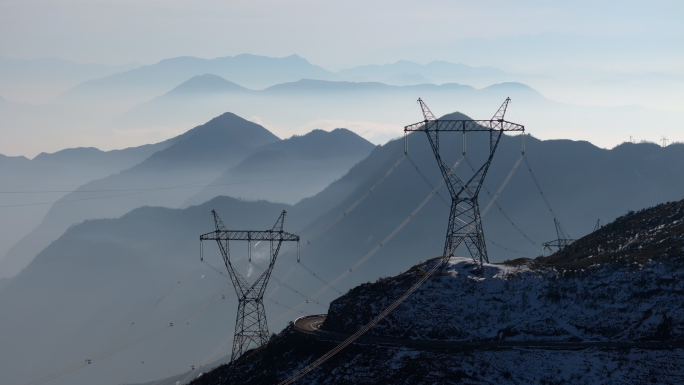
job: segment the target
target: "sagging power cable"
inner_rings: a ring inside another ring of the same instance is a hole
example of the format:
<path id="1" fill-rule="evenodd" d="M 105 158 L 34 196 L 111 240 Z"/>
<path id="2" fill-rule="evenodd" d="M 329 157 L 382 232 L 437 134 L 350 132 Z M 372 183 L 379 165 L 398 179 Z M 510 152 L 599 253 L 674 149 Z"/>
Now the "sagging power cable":
<path id="1" fill-rule="evenodd" d="M 388 235 L 379 243 L 358 261 L 347 270 L 342 273 L 328 284 L 312 295 L 308 298 L 315 299 L 322 295 L 334 285 L 341 281 L 354 271 L 380 250 L 382 246 L 386 244 L 402 229 L 410 222 L 431 199 L 437 194 L 437 190 L 446 182 L 442 179 L 416 208 Z M 293 311 L 290 311 L 277 318 L 276 321 L 288 316 Z M 297 309 L 306 304 L 306 302 L 302 302 L 294 308 Z"/>
<path id="2" fill-rule="evenodd" d="M 385 181 L 399 166 L 407 156 L 403 153 L 388 170 L 384 173 L 382 177 L 375 182 L 370 188 L 333 220 L 327 224 L 301 245 L 300 252 L 308 247 L 313 242 L 326 233 L 336 225 L 344 218 L 345 218 L 353 211 Z M 285 275 L 281 280 L 284 281 L 294 272 L 294 265 Z M 284 255 L 281 259 L 282 260 L 292 256 L 296 251 L 292 251 Z M 302 266 L 307 270 L 327 285 L 328 284 L 303 265 Z M 267 296 L 269 299 L 275 292 L 275 290 L 270 292 Z M 335 292 L 342 293 L 334 287 Z M 301 261 L 297 261 L 301 264 Z"/>
<path id="3" fill-rule="evenodd" d="M 468 233 L 466 233 L 453 247 L 451 251 L 438 262 L 410 288 L 401 296 L 363 327 L 328 352 L 293 375 L 277 385 L 288 385 L 301 378 L 321 365 L 335 355 L 354 342 L 393 311 L 400 305 L 431 277 L 439 270 L 445 266 L 456 248 L 464 241 Z"/>
<path id="4" fill-rule="evenodd" d="M 503 209 L 496 201 L 497 200 L 493 199 L 488 203 L 488 209 L 491 205 L 490 203 L 494 204 L 501 214 L 512 226 L 522 237 L 535 246 L 539 247 L 539 245 L 535 242 L 514 222 Z M 516 163 L 516 165 L 512 172 L 514 172 L 517 168 L 521 159 L 526 159 L 525 153 L 523 153 L 520 159 Z M 484 184 L 482 187 L 486 194 L 493 198 L 493 196 Z M 474 172 L 474 168 L 468 160 L 467 162 Z M 507 179 L 513 174 L 509 172 L 509 176 Z"/>

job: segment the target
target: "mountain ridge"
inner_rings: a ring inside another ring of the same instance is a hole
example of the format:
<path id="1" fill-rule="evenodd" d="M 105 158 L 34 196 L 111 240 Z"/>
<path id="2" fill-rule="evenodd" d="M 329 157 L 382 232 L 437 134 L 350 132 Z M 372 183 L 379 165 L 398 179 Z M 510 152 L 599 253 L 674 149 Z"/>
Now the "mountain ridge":
<path id="1" fill-rule="evenodd" d="M 663 238 L 674 252 L 657 260 L 599 262 L 588 269 L 574 272 L 547 266 L 531 269 L 519 263 L 498 265 L 486 264 L 478 270 L 470 258 L 454 257 L 398 307 L 365 333 L 361 344 L 351 344 L 304 377 L 308 381 L 388 384 L 403 383 L 425 384 L 438 383 L 536 383 L 589 382 L 593 383 L 640 382 L 678 383 L 677 373 L 684 373 L 676 364 L 684 356 L 681 347 L 684 343 L 684 314 L 681 310 L 684 299 L 684 250 L 681 237 L 673 243 L 665 234 Z M 374 318 L 426 274 L 442 258 L 435 258 L 419 264 L 398 276 L 383 278 L 356 287 L 332 302 L 320 332 L 301 333 L 291 324 L 263 346 L 246 352 L 234 362 L 204 373 L 189 384 L 195 385 L 218 385 L 249 382 L 255 384 L 277 383 L 297 373 L 307 364 L 335 350 L 339 343 L 325 336 L 330 332 L 350 336 Z M 661 205 L 622 217 L 604 227 L 624 238 L 630 238 L 630 228 L 613 229 L 625 222 L 638 223 L 648 234 L 657 232 L 662 223 L 681 227 L 684 205 L 684 200 Z M 524 344 L 531 341 L 565 343 L 552 348 Z M 397 341 L 394 346 L 373 342 L 372 337 L 388 337 Z M 592 347 L 593 340 L 616 346 L 606 349 Z M 448 347 L 445 341 L 464 341 L 470 345 Z M 593 246 L 597 240 L 587 237 L 576 242 Z M 658 356 L 658 360 L 634 359 L 634 357 Z M 407 340 L 406 346 L 398 347 L 401 340 Z"/>
<path id="2" fill-rule="evenodd" d="M 219 336 L 226 336 L 228 349 L 232 323 L 237 300 L 223 270 L 217 267 L 223 262 L 216 245 L 205 245 L 205 260 L 212 268 L 197 260 L 197 235 L 214 230 L 210 209 L 215 209 L 230 228 L 270 228 L 280 212 L 287 209 L 286 230 L 301 236 L 303 249 L 298 264 L 294 248 L 279 256 L 269 289 L 271 304 L 265 307 L 272 330 L 279 330 L 298 315 L 324 313 L 328 302 L 357 285 L 406 271 L 420 259 L 436 256 L 442 251 L 449 204 L 444 187 L 418 212 L 410 211 L 420 204 L 442 178 L 424 133 L 409 134 L 409 153 L 405 158 L 403 141 L 397 140 L 373 148 L 370 155 L 320 194 L 292 205 L 221 198 L 183 209 L 152 207 L 139 209 L 124 218 L 92 220 L 70 228 L 67 235 L 53 243 L 22 277 L 21 273 L 0 291 L 2 315 L 15 324 L 51 319 L 56 322 L 43 329 L 62 335 L 58 330 L 92 330 L 93 339 L 78 337 L 79 349 L 67 354 L 68 339 L 40 350 L 51 366 L 42 367 L 48 374 L 82 361 L 83 352 L 102 351 L 101 346 L 120 346 L 106 339 L 111 330 L 130 330 L 128 342 L 164 327 L 167 342 L 172 355 L 165 363 L 179 362 L 174 368 L 155 366 L 148 360 L 160 343 L 153 339 L 131 348 L 125 358 L 146 357 L 145 369 L 137 361 L 125 362 L 121 355 L 102 362 L 116 376 L 119 367 L 135 367 L 158 378 L 209 354 L 205 349 L 219 349 Z M 601 149 L 586 142 L 543 141 L 530 137 L 526 139 L 526 155 L 547 197 L 567 231 L 578 237 L 592 230 L 597 216 L 611 219 L 623 215 L 625 211 L 646 206 L 651 201 L 662 202 L 681 195 L 682 181 L 674 177 L 682 167 L 683 146 L 673 145 L 664 148 L 648 144 L 628 144 L 616 151 Z M 523 232 L 537 243 L 531 245 L 494 209 L 482 221 L 492 261 L 538 255 L 540 242 L 553 238 L 553 220 L 528 174 L 521 167 L 497 201 Z M 485 185 L 493 192 L 499 186 L 521 155 L 520 137 L 503 136 Z M 263 258 L 248 264 L 245 247 L 231 247 L 231 256 L 246 276 L 261 271 Z M 474 166 L 485 156 L 477 149 L 490 147 L 488 135 L 468 137 L 468 159 Z M 443 160 L 451 164 L 462 155 L 461 135 L 443 137 L 442 145 L 450 150 Z M 9 344 L 0 354 L 18 356 L 36 342 L 27 340 Z M 30 297 L 7 298 L 15 287 L 39 287 L 50 284 Z M 89 383 L 87 371 L 80 371 L 64 381 Z M 153 325 L 142 322 L 136 311 L 142 307 L 151 314 Z M 655 327 L 661 324 L 662 317 L 656 311 L 647 324 Z M 306 298 L 335 280 L 331 288 L 312 300 Z M 102 285 L 99 290 L 79 287 L 84 281 Z M 469 174 L 468 162 L 464 161 L 455 172 Z M 40 359 L 36 352 L 25 362 L 33 367 Z M 66 289 L 77 294 L 73 299 L 59 295 Z M 102 299 L 115 297 L 121 284 L 119 295 L 112 305 Z M 69 320 L 69 309 L 83 317 Z M 196 313 L 197 317 L 185 322 L 184 314 Z M 362 259 L 377 247 L 377 251 L 361 265 Z M 54 301 L 45 299 L 45 292 L 54 293 Z M 410 217 L 399 233 L 393 231 Z M 37 271 L 50 276 L 40 280 Z M 563 362 L 556 355 L 550 362 Z M 592 190 L 585 186 L 600 182 Z M 380 356 L 383 363 L 391 356 Z M 22 335 L 19 328 L 13 338 Z"/>
<path id="3" fill-rule="evenodd" d="M 149 89 L 158 92 L 165 91 L 194 76 L 209 73 L 225 78 L 239 79 L 248 86 L 257 87 L 266 86 L 275 79 L 289 78 L 295 80 L 306 76 L 327 78 L 335 77 L 332 73 L 310 63 L 304 59 L 295 55 L 279 58 L 245 54 L 235 56 L 229 56 L 210 59 L 205 59 L 187 56 L 165 59 L 151 65 L 144 66 L 102 78 L 84 82 L 64 93 L 61 98 L 65 99 L 89 97 L 93 91 L 100 89 L 106 90 L 111 88 L 110 95 L 116 96 L 115 90 L 123 85 L 127 86 L 149 95 Z"/>
<path id="4" fill-rule="evenodd" d="M 211 74 L 205 74 L 201 75 L 196 75 L 167 92 L 165 95 L 172 96 L 179 94 L 201 94 L 212 93 L 235 92 L 241 92 L 250 91 L 250 90 L 235 83 L 227 80 L 219 76 Z"/>
<path id="5" fill-rule="evenodd" d="M 304 197 L 313 196 L 327 187 L 330 183 L 346 174 L 352 166 L 367 156 L 375 146 L 350 130 L 338 128 L 330 132 L 316 129 L 304 135 L 292 137 L 262 146 L 225 172 L 209 185 L 187 200 L 185 204 L 199 204 L 219 194 L 253 200 L 263 199 L 273 202 L 297 203 Z"/>
<path id="6" fill-rule="evenodd" d="M 87 219 L 117 217 L 137 207 L 154 204 L 174 207 L 182 203 L 190 192 L 190 186 L 215 178 L 228 167 L 242 159 L 251 149 L 280 139 L 261 126 L 243 119 L 231 113 L 225 113 L 201 125 L 197 126 L 178 136 L 162 143 L 165 147 L 161 148 L 127 169 L 89 181 L 63 196 L 52 205 L 41 222 L 32 231 L 17 242 L 0 262 L 4 274 L 16 274 L 22 268 L 50 242 L 57 239 L 69 226 Z M 107 199 L 109 203 L 104 206 L 99 199 Z"/>

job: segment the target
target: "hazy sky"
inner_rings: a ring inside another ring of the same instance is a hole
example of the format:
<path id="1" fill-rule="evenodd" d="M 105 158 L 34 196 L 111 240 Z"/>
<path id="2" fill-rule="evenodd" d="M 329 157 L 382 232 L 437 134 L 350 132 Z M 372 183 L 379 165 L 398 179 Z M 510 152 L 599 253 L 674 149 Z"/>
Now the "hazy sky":
<path id="1" fill-rule="evenodd" d="M 323 1 L 303 0 L 224 1 L 199 0 L 0 0 L 0 57 L 19 59 L 53 57 L 80 63 L 122 64 L 127 63 L 153 64 L 163 59 L 181 56 L 215 58 L 247 53 L 281 58 L 294 54 L 332 71 L 367 64 L 382 64 L 407 60 L 425 64 L 437 60 L 498 68 L 512 73 L 553 101 L 586 106 L 636 106 L 648 108 L 640 122 L 622 115 L 624 122 L 600 123 L 586 139 L 608 148 L 632 137 L 656 142 L 664 135 L 671 141 L 683 141 L 680 119 L 667 116 L 660 111 L 684 113 L 684 21 L 684 1 L 666 0 L 638 1 L 516 1 L 402 0 L 381 2 L 372 0 Z M 3 135 L 24 136 L 24 144 L 5 144 L 0 153 L 29 155 L 70 146 L 95 146 L 106 150 L 150 142 L 143 130 L 137 139 L 119 143 L 108 137 L 78 137 L 75 133 L 102 127 L 94 123 L 78 127 L 67 117 L 57 121 L 50 116 L 67 116 L 69 110 L 49 103 L 80 81 L 36 82 L 8 79 L 0 83 L 0 96 L 10 101 L 41 105 L 21 115 L 20 123 L 36 118 L 32 133 L 0 117 L 0 129 Z M 547 138 L 578 138 L 561 129 Z M 379 122 L 347 122 L 344 126 L 369 125 L 377 127 Z M 179 133 L 165 128 L 161 140 Z M 391 122 L 398 133 L 405 122 Z M 618 136 L 607 128 L 621 128 Z M 540 121 L 539 125 L 549 129 L 553 126 Z M 270 122 L 269 129 L 282 122 Z M 198 124 L 214 117 L 206 116 Z"/>
<path id="2" fill-rule="evenodd" d="M 237 1 L 179 0 L 1 0 L 0 5 L 0 55 L 15 58 L 57 57 L 83 63 L 92 62 L 118 64 L 134 61 L 149 64 L 165 58 L 185 55 L 209 58 L 247 53 L 274 56 L 285 56 L 296 53 L 314 63 L 333 69 L 362 64 L 391 62 L 401 59 L 427 62 L 440 59 L 478 65 L 516 66 L 523 69 L 543 62 L 587 63 L 627 70 L 676 70 L 683 67 L 684 2 L 678 1 L 505 1 L 468 1 L 440 0 L 383 2 L 363 0 L 331 1 L 293 0 Z M 593 57 L 581 57 L 577 53 L 593 53 Z"/>

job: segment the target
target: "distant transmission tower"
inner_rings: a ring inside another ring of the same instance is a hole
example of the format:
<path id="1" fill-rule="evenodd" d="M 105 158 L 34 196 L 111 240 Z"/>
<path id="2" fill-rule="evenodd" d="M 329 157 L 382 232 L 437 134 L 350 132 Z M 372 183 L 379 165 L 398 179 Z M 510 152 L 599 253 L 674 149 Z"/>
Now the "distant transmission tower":
<path id="1" fill-rule="evenodd" d="M 440 169 L 452 199 L 451 208 L 444 250 L 444 256 L 452 255 L 454 246 L 465 236 L 464 242 L 472 258 L 481 264 L 489 261 L 482 226 L 478 198 L 479 193 L 502 135 L 506 131 L 519 131 L 524 133 L 524 126 L 518 124 L 505 121 L 504 117 L 510 98 L 507 98 L 491 120 L 440 120 L 435 117 L 420 97 L 418 101 L 422 109 L 424 121 L 404 127 L 406 141 L 406 133 L 413 131 L 422 131 L 426 133 Z M 461 132 L 463 136 L 463 154 L 465 155 L 466 132 L 488 132 L 490 137 L 489 155 L 487 159 L 474 173 L 469 179 L 463 180 L 456 176 L 454 170 L 443 161 L 440 151 L 439 132 Z"/>
<path id="2" fill-rule="evenodd" d="M 218 244 L 231 280 L 233 284 L 239 300 L 231 360 L 235 360 L 245 352 L 253 344 L 260 346 L 269 341 L 268 329 L 263 299 L 265 290 L 276 261 L 282 242 L 287 241 L 297 241 L 299 246 L 299 236 L 282 231 L 286 210 L 282 213 L 271 230 L 261 231 L 237 230 L 227 230 L 215 210 L 212 210 L 216 231 L 200 235 L 200 241 L 211 240 L 216 240 Z M 251 286 L 235 269 L 230 260 L 229 241 L 248 241 L 249 258 L 251 262 L 251 241 L 270 241 L 270 264 Z"/>
<path id="3" fill-rule="evenodd" d="M 563 229 L 559 221 L 554 217 L 554 222 L 556 230 L 557 235 L 557 239 L 552 241 L 542 243 L 542 255 L 547 249 L 549 252 L 553 252 L 553 248 L 556 248 L 557 251 L 560 251 L 575 241 L 575 239 L 571 239 L 566 233 Z M 598 230 L 599 224 L 598 219 L 594 231 Z"/>

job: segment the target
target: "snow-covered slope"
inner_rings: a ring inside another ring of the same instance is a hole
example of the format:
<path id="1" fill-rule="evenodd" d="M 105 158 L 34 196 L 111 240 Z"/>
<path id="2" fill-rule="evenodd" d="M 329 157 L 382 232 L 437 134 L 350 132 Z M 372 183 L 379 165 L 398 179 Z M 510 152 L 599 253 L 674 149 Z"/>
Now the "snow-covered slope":
<path id="1" fill-rule="evenodd" d="M 367 333 L 376 336 L 425 340 L 480 341 L 617 341 L 622 342 L 684 340 L 684 269 L 673 269 L 671 264 L 653 261 L 643 264 L 597 266 L 583 271 L 565 271 L 552 268 L 532 269 L 526 266 L 485 265 L 484 273 L 473 273 L 474 267 L 471 259 L 454 257 L 447 270 L 429 280 L 397 309 Z M 372 284 L 359 286 L 331 304 L 328 318 L 322 327 L 326 330 L 351 334 L 362 327 L 408 289 L 434 261 L 409 273 Z"/>
<path id="2" fill-rule="evenodd" d="M 570 248 L 546 258 L 510 261 L 504 264 L 486 264 L 481 271 L 469 258 L 452 257 L 444 270 L 432 277 L 411 296 L 365 335 L 393 340 L 389 345 L 362 339 L 346 348 L 302 379 L 301 383 L 346 384 L 372 383 L 376 384 L 489 383 L 561 384 L 679 383 L 684 374 L 684 258 L 683 240 L 684 201 L 660 205 L 621 217 L 612 223 L 579 240 Z M 356 332 L 391 304 L 426 273 L 439 259 L 433 259 L 415 266 L 401 275 L 358 286 L 331 303 L 328 316 L 322 327 L 323 333 L 302 333 L 290 326 L 264 346 L 247 353 L 231 365 L 221 367 L 200 377 L 195 384 L 279 383 L 336 346 L 338 342 L 330 340 L 330 332 L 346 335 Z M 433 341 L 417 347 L 414 341 Z"/>

